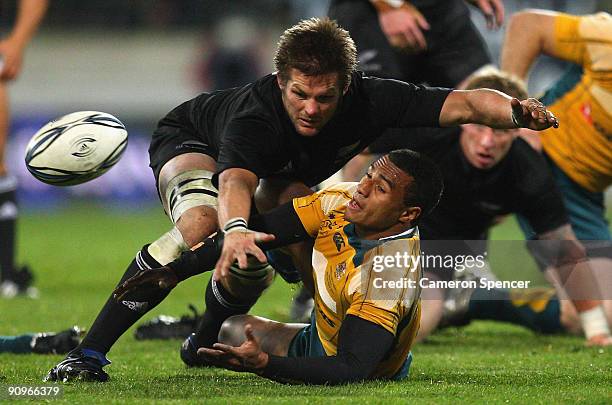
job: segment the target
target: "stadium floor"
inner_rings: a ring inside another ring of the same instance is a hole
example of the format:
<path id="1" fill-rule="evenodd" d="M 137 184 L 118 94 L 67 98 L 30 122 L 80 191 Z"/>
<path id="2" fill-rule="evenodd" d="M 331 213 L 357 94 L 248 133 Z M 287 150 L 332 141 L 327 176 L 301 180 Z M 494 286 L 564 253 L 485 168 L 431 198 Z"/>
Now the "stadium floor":
<path id="1" fill-rule="evenodd" d="M 108 356 L 114 363 L 106 368 L 111 376 L 110 383 L 72 383 L 65 386 L 60 402 L 79 403 L 126 403 L 167 402 L 248 403 L 259 401 L 270 403 L 482 403 L 612 403 L 612 349 L 585 348 L 581 338 L 564 336 L 539 336 L 519 327 L 488 322 L 475 322 L 466 328 L 445 330 L 414 349 L 415 358 L 409 379 L 399 383 L 373 382 L 337 387 L 286 386 L 251 375 L 213 369 L 185 369 L 178 356 L 179 341 L 155 342 L 136 342 L 131 332 L 122 338 Z M 41 294 L 38 300 L 25 299 L 0 300 L 0 335 L 63 329 L 72 325 L 88 326 L 131 259 L 144 242 L 152 239 L 167 228 L 168 223 L 159 209 L 148 209 L 138 213 L 117 214 L 96 206 L 80 205 L 57 214 L 29 213 L 22 218 L 19 230 L 19 258 L 33 267 Z M 4 390 L 9 385 L 41 385 L 43 375 L 63 356 L 19 355 L 1 354 L 0 359 L 0 386 Z M 189 302 L 201 309 L 206 276 L 201 276 L 178 287 L 165 302 L 145 317 L 150 318 L 161 313 L 176 315 L 186 313 Z M 289 299 L 295 290 L 279 279 L 255 307 L 252 313 L 280 320 L 287 320 Z M 509 222 L 494 231 L 495 239 L 520 239 L 514 223 Z M 542 281 L 538 274 L 525 273 L 536 282 Z"/>

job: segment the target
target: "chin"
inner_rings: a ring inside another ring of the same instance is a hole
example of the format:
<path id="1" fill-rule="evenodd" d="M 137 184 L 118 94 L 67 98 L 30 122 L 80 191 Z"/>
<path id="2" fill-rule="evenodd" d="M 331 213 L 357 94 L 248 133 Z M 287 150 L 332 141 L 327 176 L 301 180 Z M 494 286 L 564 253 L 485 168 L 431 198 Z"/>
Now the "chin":
<path id="1" fill-rule="evenodd" d="M 313 128 L 309 128 L 299 127 L 297 130 L 298 134 L 305 137 L 312 137 L 318 135 L 319 131 L 318 129 Z"/>

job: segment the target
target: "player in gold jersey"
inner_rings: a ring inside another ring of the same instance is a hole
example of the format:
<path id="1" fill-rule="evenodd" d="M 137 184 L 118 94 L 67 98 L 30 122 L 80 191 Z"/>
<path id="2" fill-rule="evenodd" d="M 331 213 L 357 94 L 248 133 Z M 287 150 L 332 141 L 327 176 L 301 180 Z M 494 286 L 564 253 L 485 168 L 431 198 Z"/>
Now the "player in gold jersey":
<path id="1" fill-rule="evenodd" d="M 507 30 L 502 55 L 502 68 L 521 77 L 526 77 L 537 55 L 544 54 L 574 63 L 568 72 L 544 94 L 541 101 L 565 124 L 554 133 L 545 130 L 540 137 L 542 150 L 549 163 L 557 184 L 562 193 L 572 228 L 587 249 L 591 267 L 597 273 L 604 300 L 612 298 L 610 269 L 612 265 L 612 240 L 608 222 L 605 217 L 604 192 L 612 182 L 612 16 L 607 13 L 579 16 L 540 10 L 529 10 L 514 15 Z M 585 300 L 582 305 L 577 307 L 584 326 L 591 325 L 590 329 L 601 330 L 605 325 L 605 316 L 601 306 L 594 306 L 596 301 Z"/>
<path id="2" fill-rule="evenodd" d="M 384 156 L 373 164 L 359 183 L 341 183 L 308 196 L 294 199 L 292 204 L 285 205 L 250 222 L 251 226 L 260 231 L 248 234 L 253 242 L 264 242 L 265 249 L 308 237 L 315 239 L 312 258 L 315 306 L 310 324 L 287 324 L 249 315 L 237 315 L 226 320 L 219 332 L 219 342 L 211 348 L 199 348 L 197 352 L 202 363 L 240 371 L 252 372 L 276 380 L 327 384 L 342 383 L 373 378 L 402 378 L 407 375 L 412 357 L 409 352 L 418 329 L 420 314 L 420 266 L 417 259 L 420 249 L 417 222 L 434 208 L 442 193 L 442 180 L 437 168 L 429 159 L 409 150 L 398 150 Z M 125 294 L 147 293 L 146 289 L 171 288 L 185 278 L 213 267 L 219 254 L 209 242 L 163 268 L 143 271 L 120 286 L 115 292 L 121 300 Z M 220 273 L 236 271 L 229 261 Z M 262 231 L 276 234 L 275 240 L 268 234 Z"/>

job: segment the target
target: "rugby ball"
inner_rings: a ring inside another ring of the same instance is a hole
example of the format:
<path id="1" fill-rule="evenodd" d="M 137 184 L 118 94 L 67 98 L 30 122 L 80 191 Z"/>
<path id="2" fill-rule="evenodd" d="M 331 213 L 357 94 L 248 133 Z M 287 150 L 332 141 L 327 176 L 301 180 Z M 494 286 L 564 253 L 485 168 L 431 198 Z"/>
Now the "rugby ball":
<path id="1" fill-rule="evenodd" d="M 127 145 L 127 131 L 121 121 L 112 115 L 103 112 L 91 111 L 81 111 L 65 115 L 50 122 L 44 126 L 35 134 L 27 145 L 25 159 L 27 169 L 35 178 L 45 183 L 58 186 L 66 186 L 80 184 L 100 176 L 118 162 Z"/>

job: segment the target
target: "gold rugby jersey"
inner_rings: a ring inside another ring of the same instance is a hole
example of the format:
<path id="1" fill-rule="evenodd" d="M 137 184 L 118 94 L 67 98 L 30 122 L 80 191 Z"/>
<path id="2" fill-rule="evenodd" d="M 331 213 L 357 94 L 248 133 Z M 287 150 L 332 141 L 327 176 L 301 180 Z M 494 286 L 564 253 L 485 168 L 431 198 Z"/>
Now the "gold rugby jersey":
<path id="1" fill-rule="evenodd" d="M 578 64 L 567 73 L 543 96 L 542 100 L 559 119 L 561 127 L 544 131 L 541 136 L 543 148 L 553 161 L 574 181 L 589 191 L 600 192 L 612 183 L 612 15 L 605 13 L 600 13 L 593 15 L 581 16 L 559 15 L 555 20 L 555 52 L 560 58 Z"/>
<path id="2" fill-rule="evenodd" d="M 420 294 L 419 281 L 421 277 L 420 261 L 407 261 L 407 257 L 417 258 L 420 250 L 418 231 L 416 227 L 400 234 L 378 240 L 366 240 L 357 238 L 353 225 L 344 218 L 345 209 L 357 187 L 357 183 L 340 183 L 306 197 L 298 198 L 293 201 L 294 208 L 308 234 L 316 238 L 313 251 L 312 263 L 314 271 L 313 276 L 315 287 L 315 313 L 318 336 L 327 355 L 336 355 L 340 326 L 347 314 L 359 317 L 383 327 L 395 336 L 393 347 L 375 370 L 373 377 L 391 377 L 400 369 L 410 350 L 419 327 L 420 315 Z M 399 266 L 389 258 L 385 266 L 378 257 L 395 257 L 400 254 Z"/>

